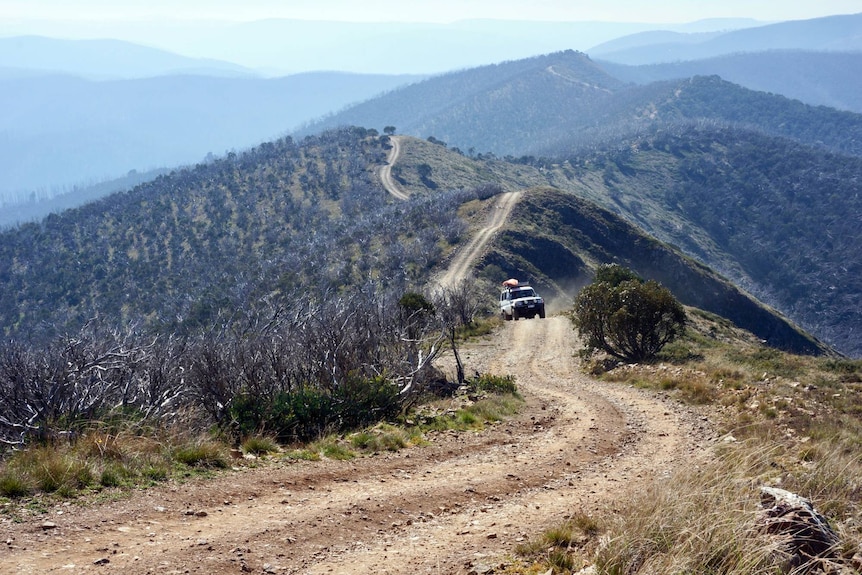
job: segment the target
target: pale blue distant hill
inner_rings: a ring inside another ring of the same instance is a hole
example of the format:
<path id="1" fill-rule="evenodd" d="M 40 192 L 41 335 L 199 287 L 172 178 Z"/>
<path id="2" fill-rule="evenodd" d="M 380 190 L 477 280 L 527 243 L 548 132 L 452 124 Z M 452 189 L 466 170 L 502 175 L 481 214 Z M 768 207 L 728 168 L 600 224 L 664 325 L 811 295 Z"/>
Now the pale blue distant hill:
<path id="1" fill-rule="evenodd" d="M 729 31 L 724 33 L 706 33 L 688 34 L 669 31 L 651 32 L 647 34 L 637 34 L 598 45 L 588 50 L 591 57 L 623 64 L 636 65 L 678 62 L 717 57 L 732 54 L 782 50 L 849 52 L 862 51 L 862 13 L 849 15 L 840 15 L 806 20 L 790 21 Z"/>
<path id="2" fill-rule="evenodd" d="M 419 79 L 415 76 L 393 76 L 319 72 L 269 79 L 253 77 L 165 76 L 131 80 L 95 81 L 63 75 L 0 77 L 0 204 L 4 199 L 29 198 L 34 190 L 37 196 L 52 196 L 78 184 L 87 184 L 121 176 L 134 169 L 140 171 L 201 161 L 209 152 L 217 156 L 234 149 L 243 149 L 283 134 L 305 122 Z"/>
<path id="3" fill-rule="evenodd" d="M 837 52 L 786 50 L 735 54 L 706 59 L 653 65 L 631 66 L 603 61 L 598 62 L 602 67 L 617 78 L 639 84 L 698 76 L 717 75 L 726 80 L 753 90 L 783 95 L 811 105 L 832 107 L 836 109 L 862 113 L 862 52 Z"/>
<path id="4" fill-rule="evenodd" d="M 450 23 L 358 22 L 311 21 L 283 19 L 267 19 L 228 26 L 209 33 L 199 33 L 187 43 L 187 50 L 264 69 L 298 70 L 347 70 L 368 73 L 440 73 L 571 49 L 581 51 L 613 38 L 655 29 L 655 23 L 577 21 L 573 22 L 517 21 L 490 19 L 463 20 Z M 730 29 L 753 25 L 753 20 L 710 20 L 662 26 L 680 32 L 704 32 Z"/>
<path id="5" fill-rule="evenodd" d="M 239 65 L 213 59 L 190 58 L 162 50 L 113 39 L 71 40 L 31 36 L 0 38 L 0 67 L 18 71 L 22 74 L 34 71 L 52 73 L 62 73 L 98 79 L 141 78 L 164 75 L 183 74 L 196 74 L 214 76 L 255 76 L 257 72 Z"/>

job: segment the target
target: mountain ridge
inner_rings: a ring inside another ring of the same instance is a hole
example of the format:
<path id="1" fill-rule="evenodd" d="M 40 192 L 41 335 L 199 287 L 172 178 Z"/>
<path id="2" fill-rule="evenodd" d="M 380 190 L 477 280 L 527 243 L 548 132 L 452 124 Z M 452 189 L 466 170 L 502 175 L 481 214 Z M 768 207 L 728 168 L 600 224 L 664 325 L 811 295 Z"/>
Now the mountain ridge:
<path id="1" fill-rule="evenodd" d="M 230 62 L 209 58 L 191 58 L 165 50 L 116 39 L 63 39 L 34 35 L 28 36 L 0 37 L 0 68 L 38 72 L 43 74 L 62 73 L 98 80 L 125 78 L 129 79 L 178 74 L 194 74 L 231 77 L 236 76 L 258 76 L 256 71 Z"/>
<path id="2" fill-rule="evenodd" d="M 294 134 L 302 135 L 341 125 L 361 125 L 378 129 L 394 124 L 403 133 L 420 137 L 434 137 L 461 149 L 506 156 L 553 155 L 611 141 L 656 125 L 707 121 L 742 124 L 770 133 L 853 154 L 862 154 L 862 139 L 855 136 L 862 131 L 862 116 L 796 102 L 780 95 L 755 92 L 713 76 L 686 78 L 639 85 L 627 84 L 606 71 L 586 54 L 567 51 L 430 78 L 346 109 L 302 128 Z M 565 74 L 554 73 L 555 68 L 565 69 Z"/>
<path id="3" fill-rule="evenodd" d="M 854 191 L 862 180 L 862 159 L 816 150 L 782 139 L 728 127 L 690 126 L 635 137 L 593 152 L 553 159 L 525 158 L 518 162 L 469 158 L 438 143 L 402 138 L 402 162 L 392 170 L 404 190 L 415 193 L 428 189 L 416 166 L 426 163 L 425 180 L 465 187 L 492 181 L 507 191 L 524 187 L 550 186 L 591 201 L 725 276 L 745 291 L 776 308 L 823 341 L 854 357 L 862 352 L 862 343 L 853 327 L 862 323 L 860 300 L 862 289 L 855 271 L 862 268 L 856 245 L 859 235 L 847 214 L 860 213 L 859 194 Z M 752 214 L 745 218 L 736 214 L 749 205 Z"/>
<path id="4" fill-rule="evenodd" d="M 611 74 L 623 80 L 640 84 L 699 76 L 718 76 L 725 80 L 751 90 L 781 95 L 814 106 L 825 106 L 841 110 L 862 113 L 862 88 L 858 79 L 862 74 L 862 52 L 851 53 L 839 52 L 810 52 L 795 50 L 774 50 L 765 52 L 727 55 L 704 59 L 662 64 L 631 66 L 598 59 L 598 63 Z"/>

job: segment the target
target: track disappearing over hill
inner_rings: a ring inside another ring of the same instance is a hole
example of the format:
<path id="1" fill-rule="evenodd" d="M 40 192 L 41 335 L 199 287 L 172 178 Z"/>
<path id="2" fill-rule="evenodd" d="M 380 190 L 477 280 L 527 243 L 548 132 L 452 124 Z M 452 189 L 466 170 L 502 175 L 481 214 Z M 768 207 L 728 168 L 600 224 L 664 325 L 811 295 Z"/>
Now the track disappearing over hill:
<path id="1" fill-rule="evenodd" d="M 451 288 L 467 277 L 470 270 L 475 262 L 485 249 L 494 235 L 505 223 L 523 192 L 508 192 L 498 196 L 485 226 L 475 233 L 465 246 L 456 252 L 449 266 L 436 282 L 443 288 Z"/>
<path id="2" fill-rule="evenodd" d="M 440 287 L 450 288 L 467 277 L 469 270 L 498 230 L 504 225 L 517 202 L 523 192 L 508 192 L 498 196 L 493 207 L 487 222 L 464 246 L 456 251 L 449 266 L 438 278 L 435 283 Z M 392 168 L 399 158 L 401 151 L 401 144 L 399 136 L 389 136 L 392 147 L 389 151 L 386 164 L 380 167 L 379 174 L 381 183 L 390 195 L 400 200 L 407 200 L 410 196 L 399 188 L 392 175 Z"/>
<path id="3" fill-rule="evenodd" d="M 392 147 L 389 151 L 387 158 L 387 163 L 380 168 L 379 175 L 382 185 L 391 195 L 400 200 L 407 200 L 410 196 L 399 189 L 391 173 L 392 167 L 398 159 L 400 154 L 400 140 L 398 136 L 390 136 L 389 140 Z"/>

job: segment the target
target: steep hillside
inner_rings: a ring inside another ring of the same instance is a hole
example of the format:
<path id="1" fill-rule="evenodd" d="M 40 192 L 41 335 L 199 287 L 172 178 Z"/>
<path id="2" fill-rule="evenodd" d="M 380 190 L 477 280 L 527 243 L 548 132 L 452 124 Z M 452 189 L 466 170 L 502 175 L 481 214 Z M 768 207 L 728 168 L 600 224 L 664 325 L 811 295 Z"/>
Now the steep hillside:
<path id="1" fill-rule="evenodd" d="M 551 289 L 562 297 L 575 292 L 574 288 L 588 283 L 596 266 L 602 263 L 618 263 L 634 270 L 643 277 L 657 280 L 669 288 L 681 302 L 727 317 L 738 326 L 750 331 L 772 346 L 803 354 L 823 353 L 824 346 L 707 268 L 685 257 L 679 252 L 648 236 L 620 217 L 590 202 L 551 188 L 535 188 L 528 191 L 521 200 L 504 232 L 494 239 L 493 245 L 478 267 L 484 275 L 494 277 L 530 277 L 534 284 Z"/>
<path id="2" fill-rule="evenodd" d="M 808 331 L 847 354 L 862 355 L 858 325 L 862 325 L 859 244 L 858 219 L 862 209 L 857 188 L 862 180 L 862 164 L 858 158 L 814 150 L 791 142 L 744 130 L 681 128 L 675 132 L 662 131 L 623 142 L 591 154 L 513 164 L 497 160 L 480 161 L 463 156 L 436 144 L 405 138 L 399 174 L 408 191 L 425 189 L 416 166 L 427 163 L 431 179 L 438 185 L 475 186 L 492 182 L 508 190 L 546 184 L 596 203 L 620 215 L 650 235 L 672 245 L 719 272 L 751 294 L 779 310 Z"/>
<path id="3" fill-rule="evenodd" d="M 350 291 L 372 278 L 382 278 L 390 289 L 421 288 L 468 228 L 465 219 L 485 208 L 483 201 L 503 190 L 539 185 L 549 176 L 533 166 L 470 159 L 439 144 L 407 139 L 392 175 L 413 196 L 407 201 L 395 200 L 384 191 L 375 177 L 386 156 L 387 139 L 367 130 L 355 128 L 321 134 L 297 144 L 288 139 L 266 144 L 245 153 L 160 177 L 132 190 L 0 235 L 0 280 L 5 295 L 0 315 L 5 337 L 35 340 L 77 328 L 95 316 L 109 325 L 127 325 L 154 332 L 185 333 L 228 326 L 260 305 L 289 305 L 294 293 L 321 294 L 330 291 Z M 571 298 L 577 285 L 587 282 L 595 263 L 618 260 L 661 280 L 691 303 L 730 317 L 774 345 L 806 353 L 819 352 L 818 345 L 717 278 L 582 199 L 576 210 L 601 214 L 591 230 L 581 232 L 586 242 L 576 257 L 554 257 L 571 246 L 573 217 L 561 216 L 567 208 L 559 193 L 543 192 L 516 211 L 524 219 L 505 234 L 502 249 L 513 239 L 526 261 L 515 269 L 498 265 L 499 275 L 529 273 L 560 289 L 560 296 Z M 572 191 L 585 186 L 586 179 L 567 181 Z M 553 256 L 540 263 L 529 259 L 529 253 Z M 654 246 L 644 253 L 642 245 Z"/>
<path id="4" fill-rule="evenodd" d="M 597 123 L 602 112 L 601 104 L 614 92 L 623 88 L 624 84 L 603 71 L 583 54 L 568 51 L 437 76 L 347 109 L 318 123 L 312 124 L 299 133 L 310 133 L 323 128 L 347 124 L 381 128 L 392 124 L 402 133 L 423 137 L 433 136 L 465 151 L 490 152 L 501 155 L 520 154 L 557 141 L 576 125 Z"/>
<path id="5" fill-rule="evenodd" d="M 375 277 L 384 277 L 393 288 L 416 284 L 441 257 L 448 241 L 458 241 L 464 226 L 456 219 L 456 208 L 466 198 L 446 191 L 396 204 L 377 184 L 374 173 L 386 157 L 383 140 L 363 129 L 329 132 L 297 144 L 290 139 L 264 144 L 246 153 L 163 176 L 136 189 L 0 234 L 0 287 L 3 294 L 0 321 L 5 336 L 34 339 L 77 328 L 92 317 L 100 317 L 109 325 L 130 324 L 142 329 L 182 332 L 229 324 L 232 317 L 252 311 L 258 303 L 290 301 L 292 293 L 320 293 L 360 285 Z"/>
<path id="6" fill-rule="evenodd" d="M 858 156 L 862 155 L 862 115 L 823 107 L 809 106 L 782 96 L 749 90 L 715 76 L 696 76 L 688 79 L 653 83 L 619 92 L 606 103 L 605 126 L 585 127 L 585 134 L 569 137 L 568 142 L 561 138 L 559 146 L 542 148 L 543 155 L 556 156 L 567 143 L 569 149 L 574 150 L 603 145 L 644 131 L 664 129 L 677 132 L 681 125 L 691 124 L 741 127 L 768 135 L 792 139 L 806 145 Z"/>
<path id="7" fill-rule="evenodd" d="M 693 242 L 684 245 L 691 254 L 697 251 L 698 240 L 711 247 L 708 233 L 692 225 L 679 232 L 680 218 L 664 220 L 662 203 L 645 198 L 641 204 L 632 196 L 631 203 L 644 209 L 627 209 L 613 185 L 613 174 L 600 156 L 564 163 L 518 164 L 497 160 L 477 160 L 452 151 L 441 144 L 402 137 L 401 155 L 393 173 L 405 191 L 416 194 L 428 193 L 430 185 L 438 189 L 496 187 L 503 190 L 536 189 L 516 208 L 513 226 L 494 244 L 494 254 L 488 256 L 479 268 L 489 268 L 481 274 L 491 282 L 503 277 L 528 275 L 556 293 L 560 307 L 567 307 L 579 287 L 589 282 L 595 264 L 618 261 L 664 283 L 686 302 L 729 318 L 773 344 L 809 353 L 822 347 L 786 320 L 765 309 L 749 296 L 701 265 L 687 259 L 640 230 L 649 229 L 652 234 L 673 242 L 686 233 L 694 234 Z M 709 260 L 730 270 L 747 286 L 758 286 L 741 272 L 734 259 L 715 248 L 711 254 L 700 250 L 700 261 Z M 632 180 L 645 188 L 660 188 L 665 183 L 642 174 Z M 667 158 L 659 158 L 655 163 L 676 161 L 671 152 Z M 842 326 L 841 319 L 829 317 L 830 325 Z M 576 222 L 585 227 L 581 232 L 569 228 Z M 539 187 L 551 185 L 556 191 L 541 191 Z M 563 211 L 571 214 L 561 220 Z M 557 197 L 564 192 L 568 200 Z M 622 215 L 628 223 L 611 212 Z M 607 212 L 596 204 L 606 205 Z"/>
<path id="8" fill-rule="evenodd" d="M 124 191 L 168 173 L 173 170 L 165 168 L 140 172 L 133 170 L 129 171 L 124 177 L 108 180 L 92 185 L 73 186 L 63 193 L 50 194 L 44 190 L 40 193 L 32 192 L 25 198 L 17 200 L 11 199 L 0 201 L 0 230 L 10 228 L 24 223 L 38 221 L 51 213 L 56 213 L 92 202 L 116 192 Z"/>
<path id="9" fill-rule="evenodd" d="M 862 159 L 831 154 L 749 132 L 726 130 L 695 130 L 677 134 L 664 133 L 630 142 L 609 154 L 580 159 L 585 166 L 601 166 L 606 196 L 601 202 L 654 235 L 679 246 L 803 325 L 806 329 L 855 357 L 862 354 L 862 342 L 858 328 L 862 323 L 862 259 L 859 252 L 860 234 Z"/>

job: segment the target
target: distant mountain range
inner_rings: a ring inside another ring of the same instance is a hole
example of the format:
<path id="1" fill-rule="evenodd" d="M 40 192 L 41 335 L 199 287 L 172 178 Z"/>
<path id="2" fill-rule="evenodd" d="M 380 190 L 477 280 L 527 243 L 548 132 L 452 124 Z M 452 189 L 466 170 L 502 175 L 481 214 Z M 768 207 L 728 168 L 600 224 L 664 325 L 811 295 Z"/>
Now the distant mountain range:
<path id="1" fill-rule="evenodd" d="M 360 125 L 380 129 L 387 124 L 396 126 L 401 132 L 424 138 L 434 137 L 469 153 L 493 153 L 500 156 L 555 155 L 589 147 L 656 125 L 707 120 L 753 126 L 768 133 L 796 139 L 852 154 L 862 154 L 862 141 L 856 137 L 861 126 L 860 116 L 825 108 L 814 108 L 781 96 L 748 90 L 714 76 L 636 85 L 627 84 L 582 53 L 568 51 L 430 78 L 349 108 L 304 128 L 300 134 L 341 125 Z"/>
<path id="2" fill-rule="evenodd" d="M 641 33 L 606 42 L 587 50 L 592 57 L 623 64 L 636 65 L 679 62 L 697 60 L 733 54 L 761 52 L 779 50 L 846 52 L 862 52 L 862 13 L 854 14 L 785 22 L 717 33 L 706 33 L 690 34 L 667 31 Z"/>
<path id="3" fill-rule="evenodd" d="M 259 75 L 256 71 L 226 61 L 204 58 L 189 58 L 167 51 L 112 39 L 72 40 L 32 36 L 0 38 L 0 77 L 29 76 L 35 73 L 65 74 L 94 79 L 126 79 L 170 75 L 199 75 L 233 77 Z"/>
<path id="4" fill-rule="evenodd" d="M 643 84 L 664 80 L 687 78 L 698 75 L 718 75 L 723 79 L 749 89 L 777 94 L 816 106 L 822 106 L 862 113 L 862 52 L 822 52 L 791 50 L 775 50 L 763 52 L 728 55 L 705 59 L 662 64 L 632 66 L 606 61 L 596 62 L 607 72 L 622 80 Z"/>
<path id="5" fill-rule="evenodd" d="M 32 202 L 126 175 L 130 171 L 171 168 L 251 146 L 321 118 L 329 118 L 297 133 L 305 134 L 343 123 L 379 127 L 394 125 L 406 133 L 440 138 L 464 149 L 503 155 L 546 154 L 566 143 L 571 148 L 630 128 L 624 84 L 634 82 L 657 94 L 652 82 L 717 74 L 729 82 L 843 110 L 862 111 L 859 52 L 810 52 L 816 48 L 855 47 L 860 15 L 767 25 L 749 20 L 712 20 L 654 30 L 644 24 L 467 21 L 444 25 L 356 24 L 271 20 L 233 25 L 186 25 L 162 31 L 167 43 L 188 54 L 207 53 L 209 58 L 191 57 L 117 40 L 63 40 L 34 36 L 0 37 L 0 203 L 29 203 L 21 213 L 44 214 Z M 791 47 L 795 52 L 755 52 L 673 64 L 631 67 L 604 59 L 631 49 L 646 55 L 656 44 L 667 45 L 669 38 L 686 45 L 739 52 L 762 48 Z M 371 69 L 383 62 L 392 69 L 430 70 L 461 69 L 404 92 L 396 92 L 344 114 L 337 113 L 347 106 L 420 80 L 425 76 L 351 75 L 322 72 L 268 79 L 257 76 L 262 70 L 229 61 L 256 61 L 266 69 Z M 554 57 L 522 57 L 596 43 L 592 61 L 554 61 Z M 566 66 L 574 66 L 573 78 L 589 77 L 577 98 L 566 96 L 577 83 L 566 86 Z M 495 127 L 488 119 L 501 116 L 520 119 L 517 126 L 510 123 Z M 616 94 L 616 111 L 600 98 L 604 89 Z M 490 61 L 501 63 L 463 71 L 465 65 Z M 508 82 L 505 92 L 495 93 L 494 82 Z M 533 81 L 547 88 L 546 94 L 531 88 Z M 110 32 L 93 24 L 92 35 Z M 547 60 L 545 70 L 529 69 Z"/>
<path id="6" fill-rule="evenodd" d="M 668 24 L 617 22 L 553 22 L 482 19 L 440 23 L 315 21 L 283 19 L 266 19 L 246 22 L 196 21 L 174 21 L 167 25 L 163 22 L 77 21 L 74 26 L 61 22 L 0 22 L 0 36 L 40 35 L 55 38 L 69 38 L 72 33 L 84 38 L 122 38 L 143 46 L 156 46 L 173 53 L 234 63 L 270 76 L 312 71 L 344 71 L 379 74 L 423 74 L 438 73 L 568 49 L 584 50 L 612 39 L 658 28 L 683 33 L 694 33 L 733 30 L 764 24 L 750 19 L 713 19 L 681 24 Z"/>
<path id="7" fill-rule="evenodd" d="M 270 79 L 255 77 L 227 77 L 172 75 L 138 79 L 102 81 L 87 80 L 67 75 L 36 75 L 0 78 L 0 200 L 52 197 L 76 185 L 94 183 L 121 176 L 132 170 L 142 171 L 203 161 L 207 153 L 219 156 L 231 150 L 247 148 L 285 133 L 314 118 L 419 79 L 411 76 L 379 76 L 320 72 Z"/>

